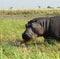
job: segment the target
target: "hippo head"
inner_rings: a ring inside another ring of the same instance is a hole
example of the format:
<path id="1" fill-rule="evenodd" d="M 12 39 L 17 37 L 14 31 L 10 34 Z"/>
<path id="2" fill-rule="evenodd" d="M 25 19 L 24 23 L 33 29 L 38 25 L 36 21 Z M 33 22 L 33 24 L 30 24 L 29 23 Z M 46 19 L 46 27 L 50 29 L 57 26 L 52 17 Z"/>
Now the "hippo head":
<path id="1" fill-rule="evenodd" d="M 27 24 L 26 25 L 26 29 L 22 35 L 22 37 L 25 41 L 29 41 L 31 39 L 36 37 L 40 35 L 43 35 L 43 27 L 41 26 L 42 25 L 36 22 L 32 22 Z"/>

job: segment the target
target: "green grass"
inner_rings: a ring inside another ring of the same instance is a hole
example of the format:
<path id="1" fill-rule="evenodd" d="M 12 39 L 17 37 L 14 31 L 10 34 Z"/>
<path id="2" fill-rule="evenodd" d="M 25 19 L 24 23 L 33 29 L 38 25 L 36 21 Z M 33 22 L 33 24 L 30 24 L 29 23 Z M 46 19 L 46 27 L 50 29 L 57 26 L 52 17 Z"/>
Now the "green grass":
<path id="1" fill-rule="evenodd" d="M 58 42 L 54 40 L 49 40 L 49 42 L 44 42 L 44 38 L 42 37 L 35 38 L 37 39 L 32 41 L 35 43 L 39 43 L 41 44 L 36 44 L 34 45 L 33 43 L 29 43 L 28 41 L 27 46 L 24 44 L 16 46 L 15 44 L 15 46 L 10 44 L 12 41 L 13 43 L 13 44 L 18 40 L 22 40 L 22 34 L 25 29 L 25 24 L 29 21 L 25 19 L 27 18 L 23 19 L 24 18 L 20 19 L 16 18 L 17 17 L 13 18 L 12 17 L 12 16 L 6 18 L 5 17 L 1 18 L 0 19 L 0 59 L 60 59 L 60 42 Z"/>
<path id="2" fill-rule="evenodd" d="M 22 39 L 21 35 L 22 37 L 22 32 L 23 32 L 25 27 L 25 23 L 27 23 L 27 20 L 13 20 L 10 19 L 6 20 L 0 20 L 0 42 L 1 40 L 4 41 L 10 41 L 8 40 L 12 41 L 10 40 Z"/>
<path id="3" fill-rule="evenodd" d="M 11 46 L 7 44 L 9 43 L 2 43 L 0 46 L 0 55 L 1 59 L 60 59 L 60 50 L 59 49 L 60 45 L 58 48 L 57 44 L 52 46 L 52 45 L 47 44 L 49 45 L 47 46 L 43 44 L 39 46 L 35 45 L 37 46 L 33 46 L 33 45 L 29 47 L 26 47 L 26 46 L 22 48 L 22 47 Z"/>

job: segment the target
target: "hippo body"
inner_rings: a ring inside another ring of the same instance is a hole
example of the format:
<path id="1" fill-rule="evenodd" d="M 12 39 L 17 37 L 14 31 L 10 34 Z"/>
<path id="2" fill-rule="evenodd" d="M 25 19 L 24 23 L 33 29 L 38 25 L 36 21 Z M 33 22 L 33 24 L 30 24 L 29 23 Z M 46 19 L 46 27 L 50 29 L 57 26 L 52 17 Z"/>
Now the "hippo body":
<path id="1" fill-rule="evenodd" d="M 60 16 L 57 16 L 53 17 L 42 17 L 33 19 L 29 21 L 26 25 L 26 29 L 22 35 L 23 39 L 26 41 L 28 41 L 34 37 L 43 36 L 46 38 L 48 37 L 52 37 L 57 39 L 60 40 Z"/>

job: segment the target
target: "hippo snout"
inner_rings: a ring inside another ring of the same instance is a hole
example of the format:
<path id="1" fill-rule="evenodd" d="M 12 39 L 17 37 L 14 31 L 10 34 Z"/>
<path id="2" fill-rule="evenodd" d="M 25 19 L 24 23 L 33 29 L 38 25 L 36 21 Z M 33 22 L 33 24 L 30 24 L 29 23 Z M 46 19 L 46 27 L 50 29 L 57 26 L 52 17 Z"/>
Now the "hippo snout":
<path id="1" fill-rule="evenodd" d="M 23 40 L 25 41 L 29 41 L 31 38 L 29 35 L 29 33 L 28 35 L 25 31 L 22 35 Z"/>
<path id="2" fill-rule="evenodd" d="M 23 34 L 22 33 L 22 37 L 24 41 L 28 41 L 35 37 L 35 34 L 32 30 L 32 28 L 27 28 Z"/>

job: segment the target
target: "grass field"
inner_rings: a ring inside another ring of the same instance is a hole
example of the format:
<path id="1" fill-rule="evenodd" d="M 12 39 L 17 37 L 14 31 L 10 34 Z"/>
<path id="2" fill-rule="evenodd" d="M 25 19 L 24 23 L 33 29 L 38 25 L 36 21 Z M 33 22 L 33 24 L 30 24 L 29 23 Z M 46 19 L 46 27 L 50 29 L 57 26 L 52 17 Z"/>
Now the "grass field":
<path id="1" fill-rule="evenodd" d="M 42 37 L 36 38 L 36 42 L 37 41 L 41 44 L 35 44 L 35 45 L 31 43 L 28 42 L 26 46 L 25 44 L 19 45 L 19 42 L 18 45 L 15 45 L 9 44 L 12 42 L 14 44 L 18 41 L 21 40 L 22 40 L 22 34 L 25 29 L 25 24 L 30 20 L 27 20 L 31 18 L 29 17 L 34 18 L 35 18 L 35 15 L 32 16 L 34 17 L 31 17 L 32 15 L 28 17 L 26 13 L 26 17 L 24 18 L 20 18 L 16 15 L 17 16 L 13 16 L 9 15 L 11 16 L 7 15 L 9 16 L 5 15 L 0 15 L 0 59 L 60 59 L 60 42 L 54 40 L 50 40 L 47 42 L 46 40 L 44 43 L 44 38 Z M 34 42 L 36 43 L 35 40 Z M 23 16 L 25 16 L 24 14 Z"/>
<path id="2" fill-rule="evenodd" d="M 25 27 L 24 28 L 25 25 L 23 24 L 27 23 L 27 20 L 13 20 L 7 19 L 9 20 L 0 20 L 0 42 L 1 40 L 6 41 L 7 41 L 11 40 L 9 41 L 17 39 L 23 39 L 21 38 L 22 32 L 23 32 Z"/>

